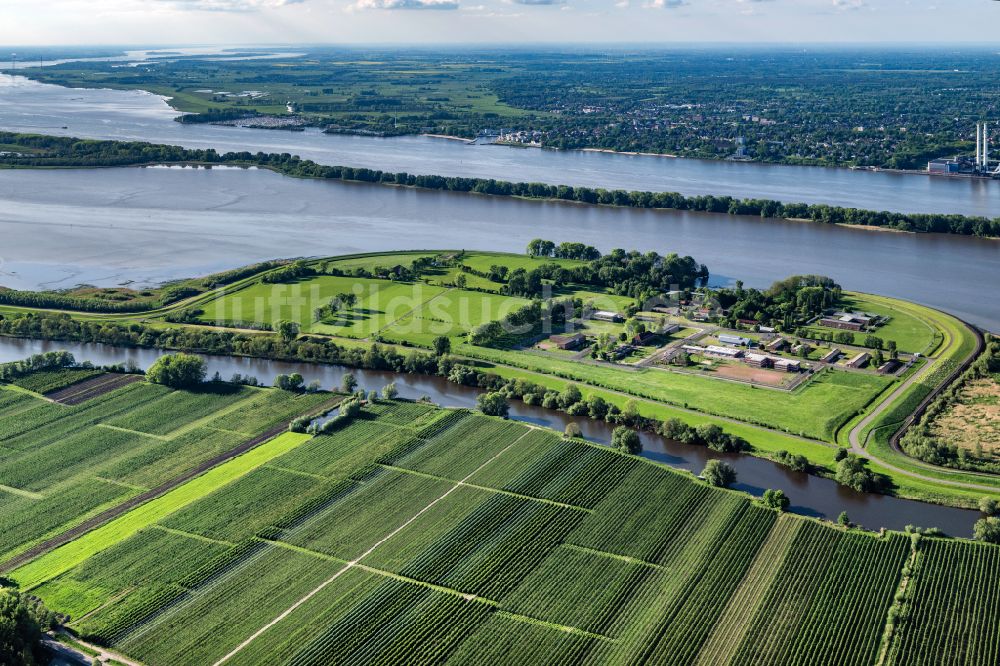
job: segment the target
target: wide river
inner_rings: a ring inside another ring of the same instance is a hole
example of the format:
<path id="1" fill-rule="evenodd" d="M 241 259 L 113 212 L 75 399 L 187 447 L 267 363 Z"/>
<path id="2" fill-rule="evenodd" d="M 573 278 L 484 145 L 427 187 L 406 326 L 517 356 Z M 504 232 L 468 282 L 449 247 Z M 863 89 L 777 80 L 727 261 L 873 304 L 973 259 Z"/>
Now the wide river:
<path id="1" fill-rule="evenodd" d="M 781 488 L 790 497 L 793 512 L 832 520 L 845 510 L 853 521 L 873 530 L 884 527 L 899 530 L 910 524 L 926 527 L 937 527 L 954 536 L 970 537 L 974 522 L 982 516 L 978 511 L 953 508 L 879 495 L 859 493 L 829 480 L 790 470 L 767 460 L 739 454 L 719 454 L 702 447 L 687 445 L 643 432 L 643 456 L 677 468 L 699 473 L 709 458 L 723 458 L 735 467 L 738 475 L 737 489 L 759 496 L 768 488 Z M 402 397 L 415 399 L 426 396 L 442 406 L 474 408 L 479 390 L 450 383 L 441 378 L 347 369 L 335 366 L 222 356 L 205 356 L 209 373 L 219 372 L 225 379 L 236 373 L 253 376 L 267 383 L 277 374 L 299 372 L 307 382 L 318 380 L 326 388 L 340 386 L 342 375 L 351 371 L 365 390 L 377 390 L 389 382 L 395 382 Z M 123 348 L 100 344 L 81 344 L 0 338 L 0 363 L 55 349 L 67 349 L 80 361 L 88 360 L 98 364 L 113 364 L 131 361 L 146 369 L 162 352 L 158 350 Z M 518 400 L 511 403 L 511 417 L 560 431 L 570 422 L 577 422 L 588 439 L 606 444 L 611 441 L 611 429 L 607 423 L 526 405 Z"/>
<path id="2" fill-rule="evenodd" d="M 161 97 L 139 91 L 73 89 L 37 83 L 19 76 L 0 74 L 0 129 L 106 139 L 137 140 L 230 151 L 287 152 L 325 164 L 357 166 L 419 174 L 454 175 L 601 187 L 769 198 L 789 202 L 825 203 L 881 210 L 1000 216 L 1000 182 L 971 179 L 839 169 L 622 155 L 579 151 L 562 151 L 467 145 L 462 142 L 424 137 L 379 138 L 324 135 L 315 130 L 298 133 L 174 123 L 177 112 L 171 110 Z"/>
<path id="3" fill-rule="evenodd" d="M 540 236 L 558 241 L 580 240 L 606 251 L 616 247 L 689 254 L 710 267 L 713 285 L 741 279 L 749 286 L 765 287 L 777 279 L 800 273 L 820 273 L 834 278 L 846 288 L 896 296 L 941 308 L 989 329 L 1000 330 L 1000 290 L 996 289 L 1000 242 L 959 236 L 905 234 L 711 214 L 593 207 L 287 178 L 267 171 L 226 168 L 200 169 L 177 168 L 0 171 L 0 285 L 18 288 L 59 288 L 84 283 L 111 285 L 131 280 L 144 284 L 202 274 L 269 258 L 324 255 L 363 251 L 418 248 L 483 249 L 522 252 L 529 239 Z"/>

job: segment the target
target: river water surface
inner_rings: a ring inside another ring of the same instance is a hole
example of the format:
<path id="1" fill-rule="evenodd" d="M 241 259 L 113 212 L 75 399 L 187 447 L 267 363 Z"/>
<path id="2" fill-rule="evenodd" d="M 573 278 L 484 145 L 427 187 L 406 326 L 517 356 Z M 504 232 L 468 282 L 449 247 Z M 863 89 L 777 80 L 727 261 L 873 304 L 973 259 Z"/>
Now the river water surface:
<path id="1" fill-rule="evenodd" d="M 824 203 L 880 210 L 1000 216 L 1000 181 L 810 167 L 670 158 L 650 156 L 467 145 L 463 142 L 417 136 L 381 138 L 321 134 L 318 130 L 293 132 L 175 123 L 176 112 L 161 97 L 140 91 L 74 89 L 38 83 L 19 76 L 0 74 L 0 129 L 91 138 L 147 141 L 223 151 L 286 152 L 324 164 L 355 166 L 420 174 L 481 177 L 569 185 L 767 198 L 790 202 Z"/>
<path id="2" fill-rule="evenodd" d="M 727 455 L 643 433 L 643 456 L 677 468 L 699 473 L 709 458 L 723 458 L 735 467 L 739 478 L 735 488 L 760 496 L 767 488 L 781 488 L 791 498 L 793 512 L 832 520 L 846 510 L 853 521 L 874 530 L 884 527 L 899 530 L 910 524 L 927 527 L 938 527 L 954 536 L 971 536 L 973 523 L 982 516 L 977 512 L 878 495 L 859 493 L 828 480 L 789 470 L 766 460 L 738 454 Z M 348 369 L 337 366 L 206 355 L 209 375 L 217 371 L 227 380 L 234 372 L 256 377 L 267 385 L 277 374 L 299 372 L 307 382 L 319 380 L 325 388 L 337 387 L 346 372 L 354 374 L 364 390 L 376 390 L 394 381 L 402 397 L 415 399 L 426 396 L 442 406 L 474 408 L 479 391 L 434 377 Z M 130 361 L 145 369 L 164 351 L 128 348 L 99 344 L 83 344 L 0 338 L 0 363 L 24 358 L 32 354 L 61 349 L 71 351 L 79 361 L 88 360 L 97 364 L 115 364 Z M 571 421 L 579 424 L 586 439 L 606 444 L 611 441 L 611 428 L 605 423 L 528 405 L 512 400 L 510 417 L 561 431 Z"/>
<path id="3" fill-rule="evenodd" d="M 177 168 L 0 171 L 0 285 L 23 289 L 72 287 L 81 282 L 105 286 L 132 280 L 144 284 L 204 274 L 264 259 L 398 249 L 482 249 L 522 252 L 531 237 L 583 241 L 606 251 L 616 247 L 691 255 L 711 268 L 713 285 L 742 279 L 747 285 L 761 287 L 793 274 L 814 273 L 831 276 L 846 288 L 894 296 L 938 307 L 989 329 L 1000 330 L 1000 289 L 996 289 L 1000 241 L 955 236 L 880 232 L 815 224 L 688 212 L 592 207 L 556 202 L 538 202 L 359 184 L 291 179 L 264 170 Z"/>

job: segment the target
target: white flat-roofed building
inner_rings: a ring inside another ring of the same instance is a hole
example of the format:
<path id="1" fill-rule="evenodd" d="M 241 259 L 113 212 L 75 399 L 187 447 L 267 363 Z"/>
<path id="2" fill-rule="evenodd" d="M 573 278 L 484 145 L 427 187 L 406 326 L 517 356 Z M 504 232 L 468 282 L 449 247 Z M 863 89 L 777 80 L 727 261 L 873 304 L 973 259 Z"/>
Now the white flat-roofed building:
<path id="1" fill-rule="evenodd" d="M 625 320 L 624 316 L 616 312 L 599 310 L 593 312 L 590 317 L 592 320 L 605 321 L 615 323 L 623 323 Z"/>

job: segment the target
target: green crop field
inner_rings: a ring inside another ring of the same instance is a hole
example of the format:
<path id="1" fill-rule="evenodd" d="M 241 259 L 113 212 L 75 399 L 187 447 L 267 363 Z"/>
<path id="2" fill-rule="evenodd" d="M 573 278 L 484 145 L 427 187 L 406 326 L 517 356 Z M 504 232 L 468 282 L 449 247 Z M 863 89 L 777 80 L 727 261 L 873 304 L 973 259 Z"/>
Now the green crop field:
<path id="1" fill-rule="evenodd" d="M 884 654 L 888 663 L 941 663 L 958 654 L 963 663 L 994 663 L 998 548 L 951 541 L 850 531 L 764 508 L 744 494 L 714 488 L 654 463 L 518 423 L 406 401 L 379 401 L 329 435 L 283 435 L 8 573 L 55 610 L 68 614 L 70 629 L 146 664 L 270 663 L 417 664 L 873 664 Z M 886 630 L 892 606 L 909 603 L 908 619 Z M 270 403 L 255 395 L 245 398 L 263 410 Z"/>
<path id="2" fill-rule="evenodd" d="M 125 386 L 73 406 L 48 402 L 0 387 L 0 438 L 5 453 L 0 464 L 0 526 L 4 527 L 0 542 L 0 557 L 9 557 L 105 508 L 181 475 L 281 421 L 289 419 L 330 396 L 302 396 L 270 390 L 221 386 L 196 392 L 173 391 L 164 387 L 140 382 Z M 257 409 L 256 420 L 239 424 L 246 432 L 225 429 L 236 410 L 252 406 Z"/>

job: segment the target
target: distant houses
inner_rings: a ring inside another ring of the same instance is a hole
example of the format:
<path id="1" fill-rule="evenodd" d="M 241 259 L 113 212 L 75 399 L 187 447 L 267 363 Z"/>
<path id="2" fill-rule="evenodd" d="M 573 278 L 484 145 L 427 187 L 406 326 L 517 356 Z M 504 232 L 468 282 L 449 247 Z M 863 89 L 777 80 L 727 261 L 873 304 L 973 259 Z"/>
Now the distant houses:
<path id="1" fill-rule="evenodd" d="M 790 347 L 790 343 L 784 338 L 778 337 L 767 344 L 765 347 L 769 352 L 775 353 L 780 352 Z"/>
<path id="2" fill-rule="evenodd" d="M 861 352 L 845 363 L 847 368 L 858 369 L 864 367 L 868 363 L 871 358 L 871 354 L 868 352 Z"/>
<path id="3" fill-rule="evenodd" d="M 741 336 L 729 334 L 722 334 L 718 336 L 719 342 L 723 345 L 735 347 L 748 347 L 752 344 L 752 340 Z"/>
<path id="4" fill-rule="evenodd" d="M 844 353 L 839 349 L 834 348 L 822 357 L 820 361 L 824 363 L 835 363 Z"/>
<path id="5" fill-rule="evenodd" d="M 554 335 L 549 338 L 549 341 L 558 348 L 564 350 L 576 350 L 581 348 L 585 344 L 586 340 L 585 336 L 580 333 L 570 335 Z"/>
<path id="6" fill-rule="evenodd" d="M 826 327 L 857 332 L 864 331 L 878 325 L 882 320 L 877 316 L 854 312 L 837 312 L 834 315 L 822 318 L 819 323 Z"/>
<path id="7" fill-rule="evenodd" d="M 632 344 L 638 346 L 645 346 L 652 343 L 656 339 L 657 335 L 650 331 L 644 331 L 637 334 L 632 338 Z"/>

